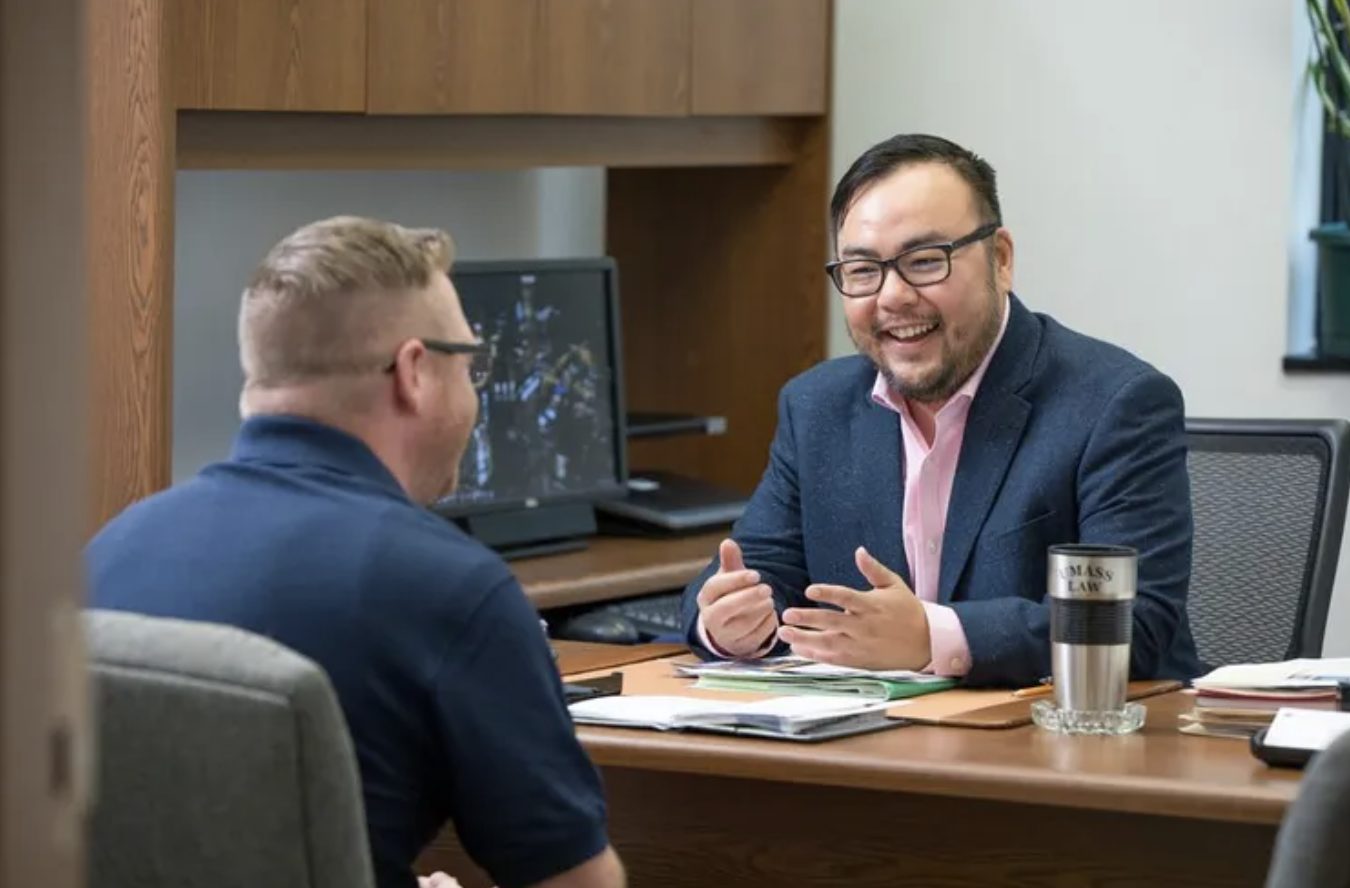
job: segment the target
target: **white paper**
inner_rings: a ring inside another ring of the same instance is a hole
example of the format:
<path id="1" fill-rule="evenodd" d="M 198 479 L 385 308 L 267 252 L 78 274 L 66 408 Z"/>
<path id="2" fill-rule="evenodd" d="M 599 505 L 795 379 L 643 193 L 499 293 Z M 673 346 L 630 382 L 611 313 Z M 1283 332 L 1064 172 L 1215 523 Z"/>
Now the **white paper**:
<path id="1" fill-rule="evenodd" d="M 1340 735 L 1350 729 L 1350 712 L 1299 709 L 1295 708 L 1285 708 L 1278 711 L 1267 731 L 1265 745 L 1275 747 L 1322 751 Z"/>
<path id="2" fill-rule="evenodd" d="M 1338 681 L 1350 680 L 1350 658 L 1306 658 L 1272 663 L 1238 664 L 1221 667 L 1193 681 L 1195 688 L 1246 689 L 1262 689 L 1335 686 Z"/>
<path id="3" fill-rule="evenodd" d="M 817 720 L 824 720 L 890 708 L 894 701 L 861 703 L 849 698 L 788 695 L 753 701 L 712 700 L 670 695 L 617 695 L 584 700 L 571 704 L 570 711 L 586 720 L 602 720 L 610 723 L 670 728 L 693 723 L 733 723 L 739 719 L 758 721 L 777 720 L 786 726 L 799 727 Z"/>
<path id="4" fill-rule="evenodd" d="M 613 695 L 574 702 L 568 707 L 573 714 L 636 725 L 673 726 L 680 715 L 691 713 L 735 709 L 738 705 L 731 702 L 702 700 L 690 697 L 647 695 Z"/>

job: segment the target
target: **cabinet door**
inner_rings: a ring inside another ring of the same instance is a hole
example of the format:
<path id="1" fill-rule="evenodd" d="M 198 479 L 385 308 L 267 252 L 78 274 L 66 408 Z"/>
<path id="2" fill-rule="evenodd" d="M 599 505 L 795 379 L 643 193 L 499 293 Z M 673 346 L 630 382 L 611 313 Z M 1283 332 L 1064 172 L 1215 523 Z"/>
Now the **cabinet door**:
<path id="1" fill-rule="evenodd" d="M 179 108 L 222 110 L 305 111 L 351 112 L 365 110 L 366 58 L 366 0 L 176 0 L 172 4 L 176 96 Z"/>
<path id="2" fill-rule="evenodd" d="M 826 113 L 831 20 L 831 0 L 692 0 L 692 115 L 816 115 Z"/>
<path id="3" fill-rule="evenodd" d="M 429 114 L 521 114 L 535 110 L 535 56 L 540 0 L 371 0 L 369 24 L 368 111 L 374 113 Z"/>
<path id="4" fill-rule="evenodd" d="M 690 5 L 688 0 L 541 0 L 539 71 L 540 110 L 544 113 L 592 115 L 672 116 L 689 114 Z"/>

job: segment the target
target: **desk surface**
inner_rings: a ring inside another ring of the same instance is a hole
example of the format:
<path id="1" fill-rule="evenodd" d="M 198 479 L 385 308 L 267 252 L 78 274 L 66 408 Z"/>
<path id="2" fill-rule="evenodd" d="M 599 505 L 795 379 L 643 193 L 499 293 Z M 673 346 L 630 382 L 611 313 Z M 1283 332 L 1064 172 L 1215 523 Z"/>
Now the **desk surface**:
<path id="1" fill-rule="evenodd" d="M 566 640 L 551 640 L 551 644 L 555 651 L 560 675 L 565 679 L 575 676 L 605 670 L 610 670 L 644 661 L 666 657 L 681 653 L 687 650 L 682 644 L 655 644 L 623 645 L 581 642 Z"/>
<path id="2" fill-rule="evenodd" d="M 579 735 L 596 763 L 606 766 L 999 801 L 1038 803 L 1057 806 L 1256 824 L 1277 824 L 1297 790 L 1300 772 L 1270 769 L 1250 755 L 1246 741 L 1185 735 L 1177 731 L 1177 716 L 1190 708 L 1190 699 L 1179 692 L 1141 701 L 1149 708 L 1145 729 L 1134 735 L 1110 738 L 1058 736 L 1032 726 L 1001 730 L 914 726 L 819 744 L 808 744 L 638 729 L 579 727 Z M 682 680 L 671 678 L 671 690 L 684 686 Z M 652 669 L 651 663 L 626 669 Z"/>
<path id="3" fill-rule="evenodd" d="M 658 539 L 635 537 L 598 536 L 592 539 L 587 549 L 566 554 L 523 559 L 510 562 L 510 567 L 537 608 L 544 609 L 598 602 L 681 588 L 691 581 L 708 564 L 725 533 L 717 533 Z"/>

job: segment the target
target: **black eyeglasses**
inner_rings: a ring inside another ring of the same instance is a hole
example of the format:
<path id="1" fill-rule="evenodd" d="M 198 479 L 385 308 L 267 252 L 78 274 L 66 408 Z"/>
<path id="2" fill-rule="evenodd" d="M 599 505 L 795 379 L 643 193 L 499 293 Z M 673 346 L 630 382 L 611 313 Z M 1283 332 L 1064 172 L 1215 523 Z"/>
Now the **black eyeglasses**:
<path id="1" fill-rule="evenodd" d="M 894 268 L 902 280 L 916 288 L 934 285 L 946 280 L 951 274 L 952 253 L 956 250 L 989 237 L 999 229 L 1000 223 L 994 222 L 982 226 L 969 234 L 948 243 L 929 244 L 913 247 L 890 259 L 853 258 L 829 262 L 824 267 L 840 294 L 850 298 L 866 298 L 879 293 L 884 285 L 887 267 Z"/>
<path id="2" fill-rule="evenodd" d="M 428 350 L 450 355 L 471 355 L 470 377 L 475 390 L 483 389 L 490 377 L 494 356 L 493 347 L 487 343 L 477 342 L 473 343 L 444 341 L 435 339 L 422 338 L 417 340 Z M 397 362 L 392 360 L 384 372 L 393 372 Z"/>

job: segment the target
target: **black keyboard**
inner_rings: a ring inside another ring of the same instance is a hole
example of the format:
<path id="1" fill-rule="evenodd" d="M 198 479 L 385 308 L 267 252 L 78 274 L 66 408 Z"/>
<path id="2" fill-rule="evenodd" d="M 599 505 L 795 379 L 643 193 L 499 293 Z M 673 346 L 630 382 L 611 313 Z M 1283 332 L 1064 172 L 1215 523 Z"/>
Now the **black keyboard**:
<path id="1" fill-rule="evenodd" d="M 682 633 L 682 592 L 672 592 L 633 598 L 603 605 L 600 610 L 619 615 L 631 622 L 643 636 L 652 637 Z"/>

